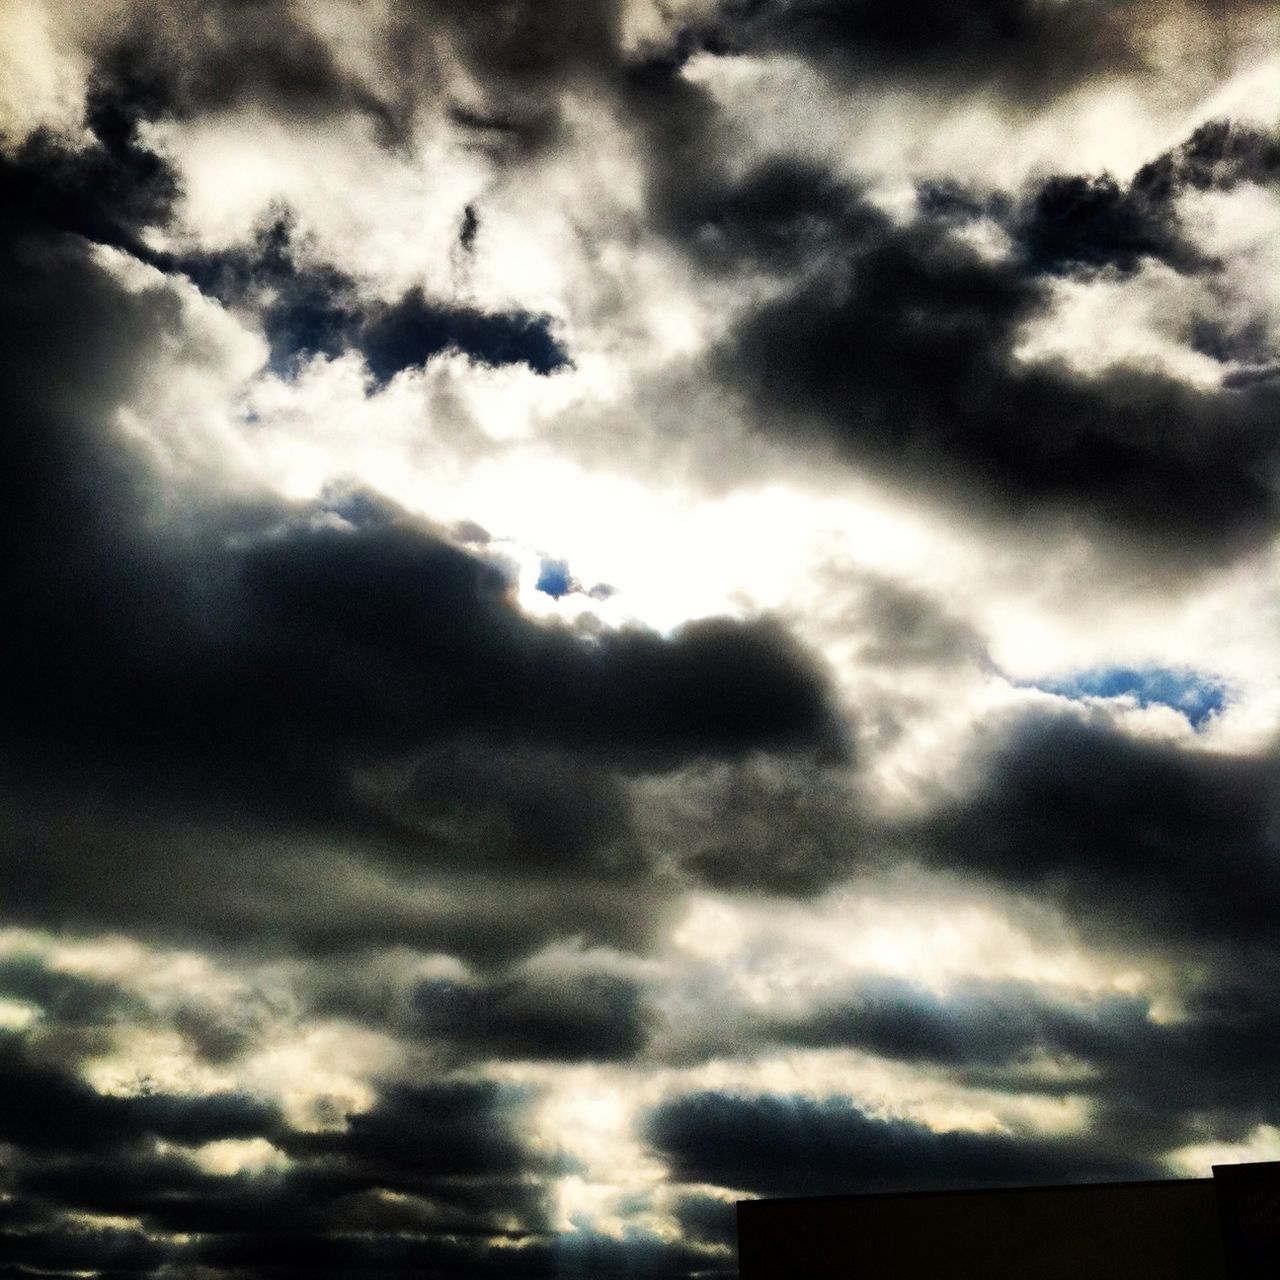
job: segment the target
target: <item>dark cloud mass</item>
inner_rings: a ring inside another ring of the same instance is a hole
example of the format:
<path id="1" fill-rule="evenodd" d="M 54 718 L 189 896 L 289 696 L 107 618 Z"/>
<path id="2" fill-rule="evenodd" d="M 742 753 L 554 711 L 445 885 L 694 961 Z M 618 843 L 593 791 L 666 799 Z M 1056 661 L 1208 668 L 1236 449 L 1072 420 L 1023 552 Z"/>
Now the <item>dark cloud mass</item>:
<path id="1" fill-rule="evenodd" d="M 44 130 L 31 135 L 11 157 L 0 156 L 0 200 L 49 227 L 122 249 L 165 272 L 185 276 L 211 297 L 258 314 L 275 366 L 286 373 L 313 355 L 336 357 L 349 350 L 360 352 L 376 384 L 384 385 L 400 371 L 421 366 L 441 352 L 456 351 L 487 367 L 522 363 L 543 376 L 569 365 L 569 356 L 551 330 L 551 317 L 518 311 L 490 314 L 471 306 L 426 299 L 416 287 L 391 304 L 359 299 L 355 281 L 339 267 L 319 261 L 300 262 L 290 217 L 271 220 L 248 248 L 177 254 L 149 248 L 144 231 L 169 221 L 179 185 L 171 165 L 139 142 L 137 127 L 161 106 L 132 80 L 99 88 L 88 104 L 86 122 L 92 140 L 78 149 Z M 476 235 L 475 213 L 468 205 L 464 243 Z"/>
<path id="2" fill-rule="evenodd" d="M 468 308 L 431 307 L 419 292 L 412 292 L 395 305 L 367 323 L 361 337 L 361 350 L 376 380 L 384 381 L 402 369 L 422 364 L 439 351 L 453 348 L 484 365 L 526 364 L 535 372 L 546 375 L 568 364 L 568 356 L 550 332 L 549 318 L 520 314 L 488 316 Z"/>
<path id="3" fill-rule="evenodd" d="M 724 24 L 716 30 L 717 43 L 728 48 L 788 53 L 804 58 L 840 84 L 849 86 L 868 81 L 909 82 L 954 92 L 992 91 L 1026 107 L 1079 88 L 1081 84 L 1144 71 L 1157 54 L 1152 31 L 1201 11 L 1220 19 L 1216 0 L 1156 7 L 1139 0 L 1075 0 L 1047 5 L 1034 0 L 934 0 L 904 7 L 881 0 L 731 0 L 723 6 Z M 1246 1 L 1240 16 L 1260 8 Z"/>
<path id="4" fill-rule="evenodd" d="M 157 114 L 162 107 L 151 87 L 132 78 L 94 85 L 85 104 L 85 124 L 91 140 L 77 150 L 47 129 L 37 129 L 9 155 L 0 156 L 0 197 L 7 211 L 21 211 L 51 228 L 75 233 L 93 241 L 145 254 L 138 235 L 143 228 L 166 221 L 179 188 L 171 167 L 140 143 L 137 134 L 139 123 Z"/>
<path id="5" fill-rule="evenodd" d="M 907 981 L 883 979 L 834 996 L 809 1015 L 755 1027 L 755 1033 L 780 1042 L 827 1048 L 856 1048 L 901 1061 L 936 1064 L 969 1083 L 1009 1090 L 1066 1091 L 1087 1097 L 1108 1117 L 1099 1134 L 1115 1133 L 1114 1153 L 1143 1159 L 1202 1137 L 1207 1117 L 1237 1113 L 1236 1125 L 1273 1122 L 1278 1023 L 1264 993 L 1271 976 L 1265 970 L 1248 982 L 1228 973 L 1215 979 L 1194 998 L 1191 1017 L 1170 1023 L 1160 1021 L 1143 998 L 1111 994 L 1082 1000 L 1025 982 L 966 982 L 942 996 Z M 1050 1062 L 1059 1065 L 1056 1077 L 1044 1070 Z"/>
<path id="6" fill-rule="evenodd" d="M 87 918 L 143 905 L 110 906 L 120 885 L 103 884 L 96 909 L 79 888 L 88 844 L 129 847 L 140 879 L 156 874 L 141 851 L 170 839 L 179 822 L 205 830 L 206 853 L 324 828 L 431 856 L 483 845 L 485 862 L 539 875 L 572 869 L 616 876 L 634 857 L 615 865 L 609 846 L 627 838 L 625 774 L 761 749 L 842 754 L 841 732 L 818 671 L 778 625 L 706 620 L 666 638 L 632 629 L 590 639 L 528 621 L 512 607 L 503 571 L 462 551 L 382 499 L 352 493 L 310 510 L 260 496 L 201 499 L 178 528 L 158 523 L 148 465 L 110 426 L 114 411 L 140 379 L 148 351 L 180 323 L 175 295 L 161 282 L 140 293 L 127 292 L 90 258 L 83 244 L 19 221 L 7 267 L 6 394 L 16 413 L 5 441 L 10 528 L 4 557 L 25 605 L 8 673 L 12 709 L 5 753 L 9 787 L 42 799 L 9 807 L 11 903 Z M 474 763 L 458 773 L 440 745 L 449 742 Z M 65 351 L 76 352 L 77 378 L 69 382 L 58 373 Z M 42 849 L 43 870 L 34 882 L 24 862 Z M 400 761 L 401 790 L 387 794 Z M 449 810 L 463 823 L 452 836 Z"/>
<path id="7" fill-rule="evenodd" d="M 247 1096 L 210 1094 L 187 1097 L 158 1095 L 129 1097 L 101 1096 L 74 1076 L 54 1068 L 24 1062 L 20 1046 L 4 1042 L 0 1078 L 3 1082 L 0 1127 L 3 1139 L 34 1151 L 101 1151 L 158 1137 L 192 1145 L 224 1139 L 247 1137 L 271 1131 L 275 1117 L 272 1110 Z"/>
<path id="8" fill-rule="evenodd" d="M 440 1036 L 472 1046 L 483 1055 L 508 1058 L 548 1058 L 561 1061 L 626 1059 L 636 1054 L 645 1044 L 645 1014 L 637 985 L 616 976 L 589 973 L 569 978 L 552 973 L 539 980 L 523 977 L 480 988 L 447 981 L 425 982 L 414 995 L 423 1036 Z"/>
<path id="9" fill-rule="evenodd" d="M 1277 810 L 1277 761 L 1271 753 L 1255 756 L 1193 751 L 1158 741 L 1136 741 L 1103 723 L 1083 722 L 1072 717 L 1029 717 L 994 747 L 981 780 L 966 796 L 939 809 L 922 834 L 931 857 L 1002 880 L 1026 892 L 1059 896 L 1083 920 L 1108 920 L 1110 927 L 1199 940 L 1251 939 L 1273 943 L 1280 904 Z"/>
<path id="10" fill-rule="evenodd" d="M 505 1238 L 510 1248 L 532 1239 L 530 1258 L 543 1258 L 547 1208 L 533 1179 L 555 1163 L 519 1140 L 515 1125 L 526 1098 L 518 1091 L 475 1082 L 416 1087 L 387 1084 L 373 1107 L 321 1132 L 291 1131 L 278 1116 L 241 1098 L 101 1095 L 53 1069 L 25 1068 L 7 1065 L 4 1139 L 21 1144 L 22 1156 L 7 1170 L 15 1203 L 26 1206 L 25 1218 L 6 1224 L 1 1237 L 6 1257 L 31 1265 L 83 1268 L 112 1264 L 117 1253 L 133 1257 L 141 1275 L 160 1265 L 215 1265 L 223 1275 L 314 1274 L 317 1264 L 335 1275 L 363 1269 L 438 1266 L 443 1270 L 483 1264 L 482 1241 Z M 228 1136 L 266 1136 L 292 1157 L 286 1169 L 219 1175 L 201 1167 L 185 1149 Z M 41 1224 L 59 1210 L 138 1219 L 143 1229 L 49 1230 Z M 152 1142 L 157 1136 L 179 1145 L 164 1150 Z"/>
<path id="11" fill-rule="evenodd" d="M 937 1133 L 921 1124 L 868 1117 L 846 1097 L 821 1101 L 772 1095 L 739 1096 L 727 1093 L 699 1093 L 675 1098 L 650 1114 L 648 1136 L 683 1181 L 715 1184 L 763 1195 L 810 1195 L 853 1192 L 872 1188 L 909 1189 L 1100 1180 L 1142 1176 L 1151 1170 L 1144 1162 L 1072 1141 L 1039 1140 L 975 1133 Z"/>
<path id="12" fill-rule="evenodd" d="M 1109 175 L 1052 177 L 1039 190 L 1015 232 L 1033 269 L 1059 275 L 1111 268 L 1130 273 L 1145 259 L 1160 260 L 1181 271 L 1203 271 L 1222 266 L 1196 248 L 1183 230 L 1176 207 L 1178 197 L 1188 193 L 1231 190 L 1243 184 L 1273 184 L 1280 173 L 1280 138 L 1256 127 L 1222 119 L 1199 126 L 1184 143 L 1142 166 L 1124 187 Z"/>
<path id="13" fill-rule="evenodd" d="M 732 259 L 772 263 L 767 246 L 775 236 L 803 245 L 812 236 L 798 284 L 745 315 L 712 358 L 718 374 L 753 405 L 762 430 L 802 443 L 819 444 L 904 486 L 931 491 L 960 509 L 1063 522 L 1098 537 L 1101 528 L 1158 551 L 1166 565 L 1224 558 L 1261 541 L 1275 528 L 1274 388 L 1267 383 L 1202 390 L 1139 363 L 1120 363 L 1090 375 L 1058 361 L 1027 362 L 1014 353 L 1025 324 L 1043 314 L 1049 300 L 1032 266 L 984 257 L 931 218 L 896 227 L 853 192 L 834 187 L 829 177 L 794 169 L 783 187 L 772 169 L 748 179 L 744 192 L 713 201 L 686 232 L 694 245 L 727 246 Z M 1043 229 L 1036 234 L 1057 245 L 1044 256 L 1086 254 L 1051 240 L 1071 233 L 1097 258 L 1134 257 L 1154 245 L 1116 209 L 1118 188 L 1077 180 L 1088 232 Z M 1064 200 L 1070 182 L 1046 188 L 1036 209 Z M 1119 221 L 1103 234 L 1099 221 Z"/>
<path id="14" fill-rule="evenodd" d="M 423 366 L 442 352 L 457 352 L 486 367 L 521 364 L 544 376 L 570 365 L 568 354 L 552 332 L 551 317 L 519 311 L 488 313 L 474 307 L 425 299 L 421 288 L 413 288 L 393 303 L 370 302 L 359 297 L 355 281 L 340 268 L 318 261 L 301 261 L 289 218 L 279 218 L 264 226 L 250 248 L 204 254 L 150 255 L 150 260 L 166 271 L 182 273 L 214 298 L 258 312 L 275 367 L 287 375 L 312 356 L 338 357 L 347 351 L 360 352 L 376 386 L 385 386 L 398 372 Z"/>

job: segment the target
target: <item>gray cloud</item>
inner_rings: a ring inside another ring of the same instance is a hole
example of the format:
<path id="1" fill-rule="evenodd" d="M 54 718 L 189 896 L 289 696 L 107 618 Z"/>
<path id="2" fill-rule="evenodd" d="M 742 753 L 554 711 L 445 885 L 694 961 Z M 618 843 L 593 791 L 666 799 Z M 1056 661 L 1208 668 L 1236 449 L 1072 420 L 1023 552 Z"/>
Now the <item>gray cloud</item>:
<path id="1" fill-rule="evenodd" d="M 430 928 L 429 921 L 372 905 L 331 922 L 292 856 L 263 867 L 264 850 L 298 840 L 320 851 L 345 841 L 381 856 L 552 881 L 587 874 L 561 901 L 582 907 L 567 931 L 636 915 L 623 899 L 592 908 L 592 882 L 632 883 L 645 864 L 629 826 L 628 778 L 705 759 L 736 759 L 758 751 L 841 760 L 847 747 L 821 673 L 778 623 L 709 619 L 666 637 L 630 629 L 591 639 L 527 620 L 510 604 L 505 574 L 373 494 L 341 494 L 322 507 L 296 507 L 263 495 L 209 493 L 174 526 L 158 516 L 154 475 L 110 424 L 152 350 L 182 326 L 175 295 L 162 284 L 129 294 L 91 261 L 82 244 L 18 220 L 17 261 L 4 267 L 10 300 L 5 387 L 17 418 L 4 443 L 13 534 L 2 551 L 24 603 L 7 674 L 14 710 L 6 746 L 9 856 L 1 872 L 19 915 L 172 927 L 183 919 L 215 930 L 273 927 L 295 935 Z M 185 902 L 194 886 L 209 896 L 176 909 L 152 896 L 160 885 Z M 105 860 L 120 869 L 107 879 L 89 871 Z M 350 879 L 345 872 L 327 881 L 326 893 Z"/>
<path id="2" fill-rule="evenodd" d="M 274 1109 L 247 1096 L 235 1093 L 190 1096 L 148 1095 L 121 1097 L 98 1094 L 69 1072 L 27 1061 L 21 1045 L 8 1035 L 0 1045 L 0 1076 L 3 1080 L 3 1101 L 0 1112 L 0 1138 L 35 1151 L 100 1151 L 133 1145 L 155 1136 L 190 1145 L 271 1132 L 278 1117 Z"/>
<path id="3" fill-rule="evenodd" d="M 1206 1138 L 1208 1132 L 1250 1133 L 1259 1124 L 1275 1123 L 1276 1052 L 1280 1026 L 1264 994 L 1273 962 L 1259 958 L 1260 974 L 1244 982 L 1235 971 L 1238 953 L 1221 955 L 1219 969 L 1188 1001 L 1187 1017 L 1173 1022 L 1153 1018 L 1149 999 L 1114 994 L 1084 997 L 1025 982 L 962 982 L 942 996 L 907 981 L 881 978 L 827 997 L 811 1012 L 767 1022 L 754 1032 L 779 1042 L 812 1047 L 852 1047 L 892 1059 L 944 1068 L 961 1084 L 1019 1092 L 1068 1093 L 1089 1098 L 1102 1117 L 1092 1126 L 1099 1137 L 1122 1134 L 1124 1145 L 1113 1149 L 1150 1159 Z M 1044 1074 L 1044 1062 L 1058 1063 L 1057 1074 Z"/>
<path id="4" fill-rule="evenodd" d="M 1060 525 L 1102 541 L 1117 534 L 1170 569 L 1220 562 L 1264 541 L 1276 528 L 1272 421 L 1274 388 L 1267 382 L 1205 390 L 1136 364 L 1117 364 L 1097 374 L 1080 373 L 1059 362 L 1023 363 L 1013 353 L 1024 324 L 1044 315 L 1049 299 L 1035 270 L 1019 259 L 993 260 L 977 253 L 932 216 L 896 226 L 852 190 L 805 167 L 768 168 L 688 211 L 681 232 L 697 255 L 707 243 L 730 262 L 779 268 L 768 247 L 778 237 L 803 247 L 797 282 L 744 316 L 712 355 L 713 370 L 750 405 L 760 429 L 800 449 L 824 451 L 962 511 Z"/>
<path id="5" fill-rule="evenodd" d="M 1074 0 L 1070 4 L 1046 6 L 1031 0 L 938 0 L 904 9 L 875 0 L 730 0 L 722 6 L 723 22 L 714 29 L 710 47 L 784 53 L 805 58 L 839 85 L 850 86 L 870 80 L 962 93 L 986 90 L 1028 108 L 1096 81 L 1119 76 L 1139 76 L 1153 70 L 1152 10 L 1139 0 L 1105 3 L 1095 0 Z M 1186 6 L 1172 5 L 1156 16 L 1155 26 L 1175 26 L 1198 10 L 1218 18 L 1213 0 L 1199 0 Z M 1262 8 L 1249 0 L 1236 15 L 1242 24 Z"/>
<path id="6" fill-rule="evenodd" d="M 1153 1169 L 1147 1162 L 1084 1141 L 957 1132 L 939 1133 L 909 1121 L 873 1118 L 858 1110 L 849 1098 L 818 1101 L 797 1097 L 706 1093 L 679 1096 L 655 1109 L 648 1118 L 648 1140 L 671 1164 L 677 1179 L 768 1195 L 845 1194 L 868 1188 L 908 1189 L 1094 1180 L 1143 1176 Z"/>
<path id="7" fill-rule="evenodd" d="M 990 877 L 1020 891 L 1057 899 L 1086 927 L 1151 943 L 1158 938 L 1274 945 L 1280 885 L 1277 881 L 1276 833 L 1277 764 L 1273 753 L 1221 755 L 1157 741 L 1134 740 L 1103 722 L 1053 714 L 1025 717 L 996 742 L 972 790 L 944 805 L 922 824 L 919 834 L 926 856 L 946 865 Z"/>

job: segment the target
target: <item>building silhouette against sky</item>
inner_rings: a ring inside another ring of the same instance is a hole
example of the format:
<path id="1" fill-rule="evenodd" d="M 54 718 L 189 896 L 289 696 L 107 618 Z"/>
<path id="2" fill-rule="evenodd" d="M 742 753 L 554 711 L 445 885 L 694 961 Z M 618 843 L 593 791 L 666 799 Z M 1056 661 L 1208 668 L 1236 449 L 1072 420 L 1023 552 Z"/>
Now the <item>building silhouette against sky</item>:
<path id="1" fill-rule="evenodd" d="M 738 1206 L 740 1280 L 946 1280 L 1220 1280 L 1277 1280 L 1280 1276 L 1280 1162 L 1215 1166 L 1212 1178 L 1139 1182 L 743 1201 Z"/>

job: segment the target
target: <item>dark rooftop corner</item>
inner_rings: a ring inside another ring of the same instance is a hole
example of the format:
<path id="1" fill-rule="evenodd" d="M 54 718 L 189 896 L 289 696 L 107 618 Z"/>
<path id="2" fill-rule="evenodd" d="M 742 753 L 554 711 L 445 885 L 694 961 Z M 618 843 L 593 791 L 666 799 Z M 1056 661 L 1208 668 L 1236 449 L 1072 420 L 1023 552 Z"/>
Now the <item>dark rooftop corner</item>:
<path id="1" fill-rule="evenodd" d="M 945 1277 L 1016 1280 L 1274 1280 L 1280 1276 L 1280 1162 L 1214 1166 L 1212 1178 L 743 1201 L 738 1204 L 739 1280 L 940 1280 Z"/>

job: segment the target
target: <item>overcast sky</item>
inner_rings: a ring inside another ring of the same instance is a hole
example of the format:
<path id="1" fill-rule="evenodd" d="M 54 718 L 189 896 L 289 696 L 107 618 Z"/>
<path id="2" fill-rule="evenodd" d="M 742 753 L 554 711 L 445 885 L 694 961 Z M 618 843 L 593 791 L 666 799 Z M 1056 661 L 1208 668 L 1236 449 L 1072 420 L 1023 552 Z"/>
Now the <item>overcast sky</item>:
<path id="1" fill-rule="evenodd" d="M 1219 0 L 8 0 L 0 8 L 0 546 L 7 603 L 0 764 L 0 1276 L 678 1280 L 734 1276 L 733 1201 L 749 1196 L 1201 1175 L 1216 1161 L 1280 1158 L 1280 39 L 1271 4 Z"/>

